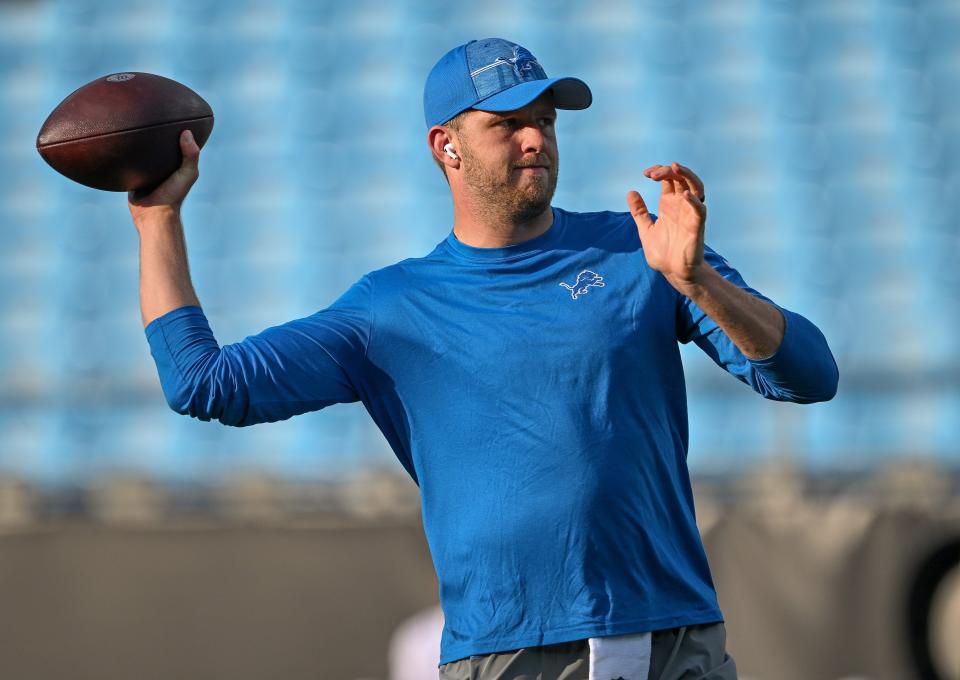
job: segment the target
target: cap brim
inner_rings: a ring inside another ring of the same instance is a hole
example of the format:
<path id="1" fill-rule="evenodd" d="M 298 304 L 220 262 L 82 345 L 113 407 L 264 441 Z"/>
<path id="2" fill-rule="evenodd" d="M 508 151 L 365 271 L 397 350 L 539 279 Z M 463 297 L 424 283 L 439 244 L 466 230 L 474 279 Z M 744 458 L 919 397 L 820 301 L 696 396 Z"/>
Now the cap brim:
<path id="1" fill-rule="evenodd" d="M 552 90 L 555 107 L 559 109 L 578 110 L 588 108 L 592 102 L 592 93 L 588 86 L 581 79 L 570 77 L 563 77 L 529 81 L 521 83 L 474 104 L 471 108 L 487 111 L 500 112 L 519 109 L 529 104 L 548 90 Z"/>

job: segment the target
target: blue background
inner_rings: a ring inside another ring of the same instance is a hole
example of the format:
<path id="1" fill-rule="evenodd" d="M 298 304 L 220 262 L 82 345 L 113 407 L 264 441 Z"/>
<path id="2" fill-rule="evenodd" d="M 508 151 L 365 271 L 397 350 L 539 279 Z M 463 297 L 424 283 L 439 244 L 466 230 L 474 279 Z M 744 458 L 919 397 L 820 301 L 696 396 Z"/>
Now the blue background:
<path id="1" fill-rule="evenodd" d="M 960 5 L 954 2 L 623 2 L 485 3 L 278 0 L 153 2 L 65 1 L 0 3 L 0 472 L 42 485 L 77 484 L 108 474 L 139 474 L 169 483 L 212 480 L 247 469 L 291 479 L 332 479 L 365 467 L 400 469 L 382 436 L 359 404 L 339 405 L 282 423 L 235 430 L 178 416 L 166 407 L 141 327 L 137 293 L 137 239 L 122 195 L 86 189 L 54 173 L 35 152 L 35 137 L 48 113 L 74 88 L 113 71 L 148 71 L 176 79 L 200 93 L 214 109 L 217 124 L 201 158 L 201 175 L 184 208 L 194 284 L 221 344 L 326 306 L 366 271 L 430 251 L 451 229 L 452 211 L 446 185 L 427 150 L 421 107 L 422 83 L 431 66 L 448 49 L 474 37 L 501 36 L 528 47 L 551 76 L 578 75 L 594 90 L 592 108 L 559 114 L 560 180 L 554 204 L 572 210 L 624 210 L 626 190 L 638 188 L 652 208 L 659 190 L 640 173 L 651 164 L 676 160 L 693 168 L 706 182 L 709 211 L 707 239 L 756 289 L 813 320 L 826 334 L 841 369 L 840 392 L 830 403 L 806 406 L 767 402 L 725 374 L 694 346 L 684 347 L 691 426 L 690 466 L 695 474 L 738 470 L 782 458 L 819 473 L 857 470 L 908 457 L 957 466 L 960 434 L 960 174 L 954 161 L 960 141 Z"/>

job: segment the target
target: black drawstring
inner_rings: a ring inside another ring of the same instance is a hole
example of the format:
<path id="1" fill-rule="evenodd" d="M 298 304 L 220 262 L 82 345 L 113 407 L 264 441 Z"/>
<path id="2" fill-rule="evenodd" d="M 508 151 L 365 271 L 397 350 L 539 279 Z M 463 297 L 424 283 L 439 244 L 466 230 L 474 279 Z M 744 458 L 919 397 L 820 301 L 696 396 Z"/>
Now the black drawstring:
<path id="1" fill-rule="evenodd" d="M 664 665 L 657 678 L 663 678 L 677 656 L 681 644 L 684 638 L 687 627 L 684 626 L 679 629 L 676 640 Z"/>

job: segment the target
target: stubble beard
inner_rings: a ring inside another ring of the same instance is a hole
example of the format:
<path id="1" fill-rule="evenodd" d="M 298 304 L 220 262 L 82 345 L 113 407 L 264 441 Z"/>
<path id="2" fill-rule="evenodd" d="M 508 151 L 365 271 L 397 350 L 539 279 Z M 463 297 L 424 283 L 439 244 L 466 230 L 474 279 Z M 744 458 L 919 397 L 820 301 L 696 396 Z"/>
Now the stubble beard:
<path id="1" fill-rule="evenodd" d="M 464 170 L 464 180 L 471 189 L 477 201 L 480 210 L 495 221 L 507 221 L 514 224 L 528 223 L 541 214 L 549 207 L 556 189 L 559 167 L 558 159 L 551 161 L 545 176 L 538 173 L 529 178 L 523 178 L 520 184 L 516 183 L 514 175 L 517 171 L 510 167 L 505 169 L 499 174 L 486 167 L 463 145 L 459 151 Z M 542 154 L 541 159 L 548 158 Z"/>

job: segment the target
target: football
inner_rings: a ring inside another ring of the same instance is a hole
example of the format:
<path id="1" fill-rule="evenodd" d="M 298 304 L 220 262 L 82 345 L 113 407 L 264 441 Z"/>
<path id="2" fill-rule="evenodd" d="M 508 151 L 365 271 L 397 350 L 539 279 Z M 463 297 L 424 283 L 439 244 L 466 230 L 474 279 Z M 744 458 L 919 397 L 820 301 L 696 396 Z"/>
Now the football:
<path id="1" fill-rule="evenodd" d="M 75 181 L 92 188 L 110 191 L 148 190 L 160 183 L 177 169 L 181 162 L 179 135 L 182 130 L 190 128 L 198 145 L 202 147 L 212 131 L 214 119 L 210 105 L 194 91 L 178 82 L 158 75 L 138 72 L 125 72 L 104 76 L 84 85 L 65 98 L 46 119 L 37 137 L 37 150 L 46 162 L 58 172 Z"/>

